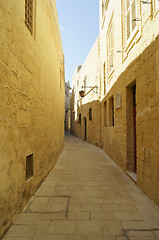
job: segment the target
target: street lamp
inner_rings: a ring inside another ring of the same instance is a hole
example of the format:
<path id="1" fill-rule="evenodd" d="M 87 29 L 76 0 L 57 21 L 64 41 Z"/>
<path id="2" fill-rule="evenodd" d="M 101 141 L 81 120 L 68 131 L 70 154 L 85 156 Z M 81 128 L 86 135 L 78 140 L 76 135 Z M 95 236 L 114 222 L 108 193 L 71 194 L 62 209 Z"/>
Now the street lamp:
<path id="1" fill-rule="evenodd" d="M 80 90 L 79 93 L 81 97 L 84 97 L 85 93 L 85 91 L 83 89 L 87 88 L 91 88 L 92 91 L 94 88 L 98 89 L 98 86 L 93 86 L 95 87 L 89 86 L 83 86 L 80 88 L 82 88 L 81 92 Z M 97 89 L 95 93 L 99 93 L 97 91 Z"/>

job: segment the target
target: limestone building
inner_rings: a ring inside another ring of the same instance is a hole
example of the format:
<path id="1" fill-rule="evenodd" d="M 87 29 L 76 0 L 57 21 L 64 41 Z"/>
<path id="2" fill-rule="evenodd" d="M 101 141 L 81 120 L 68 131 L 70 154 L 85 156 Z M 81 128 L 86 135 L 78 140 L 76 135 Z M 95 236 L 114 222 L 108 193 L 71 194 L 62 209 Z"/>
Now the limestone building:
<path id="1" fill-rule="evenodd" d="M 159 0 L 154 0 L 150 1 L 128 0 L 115 1 L 111 0 L 99 0 L 100 14 L 99 34 L 100 48 L 100 76 L 98 79 L 100 106 L 101 109 L 98 122 L 101 127 L 97 126 L 93 129 L 97 133 L 100 128 L 100 145 L 104 150 L 137 184 L 152 200 L 159 204 L 159 110 Z M 79 130 L 75 125 L 75 133 Z M 91 136 L 90 142 L 93 142 L 93 136 Z M 94 66 L 90 69 L 90 71 L 94 71 Z M 76 84 L 74 90 L 76 93 Z M 77 111 L 75 109 L 75 116 Z"/>
<path id="2" fill-rule="evenodd" d="M 64 95 L 65 91 L 64 66 L 64 59 L 60 33 L 55 0 L 18 0 L 14 1 L 8 0 L 1 0 L 0 3 L 0 238 L 5 231 L 16 216 L 24 207 L 39 185 L 54 165 L 63 147 L 64 135 Z"/>
<path id="3" fill-rule="evenodd" d="M 90 52 L 86 60 L 82 66 L 78 66 L 75 71 L 73 77 L 72 82 L 73 86 L 72 95 L 73 102 L 72 109 L 73 109 L 72 114 L 72 133 L 77 136 L 84 140 L 86 140 L 91 143 L 98 146 L 100 145 L 100 119 L 99 114 L 100 116 L 99 93 L 99 80 L 98 82 L 100 72 L 99 63 L 99 51 L 100 53 L 99 44 L 99 37 L 95 43 Z"/>
<path id="4" fill-rule="evenodd" d="M 69 82 L 65 82 L 65 129 L 66 131 L 70 131 L 71 127 L 71 101 L 72 93 L 70 92 L 71 90 L 70 84 Z"/>

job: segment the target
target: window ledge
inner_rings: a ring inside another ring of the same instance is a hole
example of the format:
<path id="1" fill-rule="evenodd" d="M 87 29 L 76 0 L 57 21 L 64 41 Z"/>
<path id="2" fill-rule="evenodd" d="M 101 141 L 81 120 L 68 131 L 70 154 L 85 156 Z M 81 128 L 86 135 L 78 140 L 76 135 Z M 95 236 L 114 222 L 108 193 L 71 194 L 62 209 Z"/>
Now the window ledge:
<path id="1" fill-rule="evenodd" d="M 114 67 L 108 74 L 108 79 L 111 80 L 113 76 L 114 71 Z"/>

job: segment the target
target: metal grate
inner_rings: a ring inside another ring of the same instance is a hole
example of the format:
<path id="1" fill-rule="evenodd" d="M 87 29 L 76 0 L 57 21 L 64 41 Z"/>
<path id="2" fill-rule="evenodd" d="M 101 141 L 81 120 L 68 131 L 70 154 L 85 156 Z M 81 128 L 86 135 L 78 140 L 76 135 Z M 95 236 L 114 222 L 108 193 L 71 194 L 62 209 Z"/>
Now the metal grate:
<path id="1" fill-rule="evenodd" d="M 27 27 L 31 34 L 33 34 L 33 0 L 25 0 L 25 23 Z"/>
<path id="2" fill-rule="evenodd" d="M 26 180 L 31 179 L 29 178 L 33 177 L 33 154 L 32 154 L 26 157 Z"/>

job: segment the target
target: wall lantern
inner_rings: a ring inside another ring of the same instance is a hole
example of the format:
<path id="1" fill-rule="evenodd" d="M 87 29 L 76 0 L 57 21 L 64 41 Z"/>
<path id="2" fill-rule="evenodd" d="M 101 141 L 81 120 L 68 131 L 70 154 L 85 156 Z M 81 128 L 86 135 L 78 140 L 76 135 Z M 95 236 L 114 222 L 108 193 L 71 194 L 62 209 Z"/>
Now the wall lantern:
<path id="1" fill-rule="evenodd" d="M 96 93 L 98 93 L 97 89 L 98 91 L 98 87 L 97 86 L 91 87 L 93 86 L 82 86 L 82 89 L 88 88 L 92 88 L 90 89 L 92 90 Z M 80 91 L 79 92 L 80 96 L 83 97 L 84 97 L 85 92 L 86 91 L 82 90 Z M 94 88 L 96 88 L 96 91 L 94 91 Z"/>
<path id="2" fill-rule="evenodd" d="M 86 91 L 83 90 L 79 91 L 80 97 L 84 97 L 85 92 Z"/>

